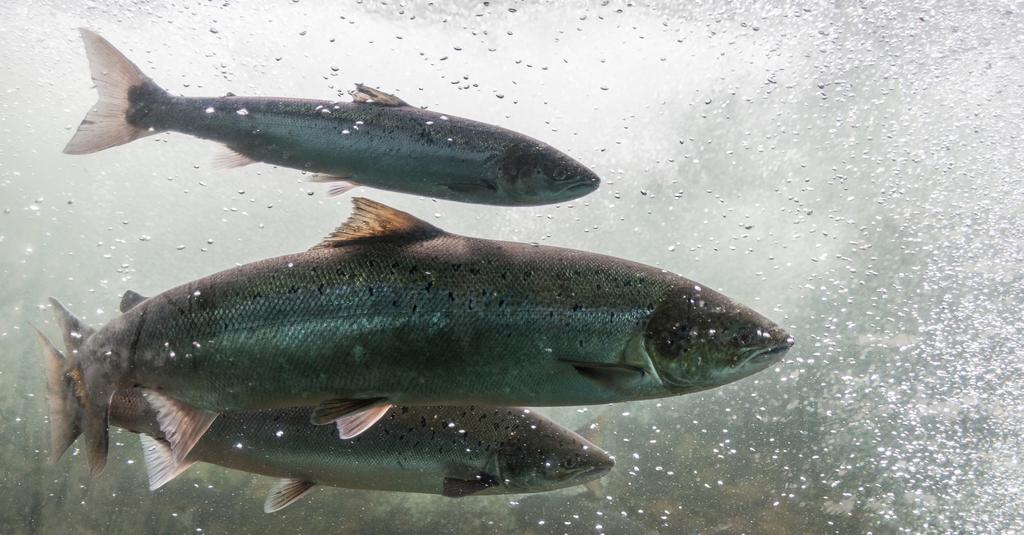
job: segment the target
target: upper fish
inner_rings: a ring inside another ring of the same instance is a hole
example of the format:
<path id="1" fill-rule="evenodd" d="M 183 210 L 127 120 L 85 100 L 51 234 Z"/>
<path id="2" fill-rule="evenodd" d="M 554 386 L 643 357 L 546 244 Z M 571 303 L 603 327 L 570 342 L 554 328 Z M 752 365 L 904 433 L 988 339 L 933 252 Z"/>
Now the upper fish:
<path id="1" fill-rule="evenodd" d="M 426 493 L 454 497 L 477 495 L 534 493 L 590 483 L 608 473 L 615 461 L 602 449 L 575 433 L 528 409 L 507 407 L 441 406 L 397 407 L 371 429 L 352 440 L 342 440 L 334 428 L 310 425 L 308 407 L 224 413 L 215 421 L 183 461 L 177 461 L 159 425 L 157 417 L 139 389 L 118 390 L 111 402 L 110 423 L 140 434 L 151 491 L 157 489 L 177 477 L 195 462 L 204 462 L 253 473 L 279 478 L 266 498 L 265 512 L 274 512 L 297 500 L 317 484 L 355 489 Z"/>
<path id="2" fill-rule="evenodd" d="M 500 127 L 408 105 L 400 98 L 358 83 L 351 102 L 264 97 L 182 97 L 169 94 L 101 36 L 87 29 L 80 29 L 99 98 L 63 151 L 69 154 L 90 154 L 160 132 L 175 131 L 222 143 L 229 151 L 219 163 L 231 167 L 262 162 L 314 173 L 314 180 L 336 182 L 331 193 L 340 194 L 357 185 L 463 202 L 507 206 L 543 205 L 575 199 L 596 190 L 601 180 L 583 164 L 539 140 Z"/>
<path id="3" fill-rule="evenodd" d="M 386 414 L 392 404 L 425 405 L 549 406 L 594 404 L 661 397 L 711 388 L 748 376 L 778 361 L 794 342 L 783 328 L 734 300 L 679 275 L 626 260 L 575 250 L 473 238 L 451 234 L 411 215 L 363 198 L 356 198 L 351 218 L 311 250 L 235 267 L 146 298 L 126 293 L 123 314 L 96 331 L 83 324 L 55 300 L 51 300 L 69 353 L 67 361 L 48 370 L 52 400 L 67 408 L 53 411 L 62 450 L 83 430 L 93 468 L 100 469 L 105 458 L 107 410 L 112 393 L 132 386 L 144 387 L 170 443 L 181 459 L 220 412 L 315 404 L 311 421 L 320 425 L 336 421 L 342 436 L 355 436 Z M 44 351 L 58 351 L 44 342 Z"/>

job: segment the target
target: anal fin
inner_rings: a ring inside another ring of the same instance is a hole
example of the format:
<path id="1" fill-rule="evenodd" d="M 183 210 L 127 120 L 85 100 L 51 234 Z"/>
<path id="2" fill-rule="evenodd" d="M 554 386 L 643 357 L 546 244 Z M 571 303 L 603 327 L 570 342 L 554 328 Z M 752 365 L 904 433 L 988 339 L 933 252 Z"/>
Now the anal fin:
<path id="1" fill-rule="evenodd" d="M 156 411 L 158 423 L 168 442 L 173 453 L 174 461 L 183 462 L 191 449 L 195 445 L 217 417 L 218 413 L 201 410 L 152 390 L 144 390 L 143 393 L 152 408 Z"/>
<path id="2" fill-rule="evenodd" d="M 258 162 L 259 161 L 228 147 L 226 147 L 213 158 L 213 167 L 219 169 L 228 169 L 247 166 Z"/>
<path id="3" fill-rule="evenodd" d="M 276 481 L 269 492 L 264 504 L 264 513 L 273 513 L 293 503 L 311 491 L 316 483 L 311 481 L 296 479 L 284 478 Z"/>
<path id="4" fill-rule="evenodd" d="M 333 175 L 313 174 L 307 179 L 311 182 L 324 183 L 328 183 L 332 184 L 329 190 L 329 196 L 339 196 L 362 185 L 354 181 L 348 176 Z"/>
<path id="5" fill-rule="evenodd" d="M 143 450 L 144 461 L 147 473 L 150 491 L 156 490 L 177 477 L 195 462 L 191 460 L 180 462 L 176 461 L 168 443 L 141 433 L 140 438 Z"/>

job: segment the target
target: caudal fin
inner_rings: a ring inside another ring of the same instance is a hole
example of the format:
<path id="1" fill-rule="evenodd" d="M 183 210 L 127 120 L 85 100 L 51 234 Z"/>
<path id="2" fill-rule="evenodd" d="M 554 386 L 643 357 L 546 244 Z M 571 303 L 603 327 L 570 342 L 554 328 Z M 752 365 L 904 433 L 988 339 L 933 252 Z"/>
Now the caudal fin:
<path id="1" fill-rule="evenodd" d="M 43 364 L 47 382 L 47 398 L 51 431 L 51 458 L 53 462 L 57 461 L 81 433 L 82 408 L 75 395 L 76 375 L 73 370 L 68 370 L 66 366 L 66 358 L 36 327 L 32 326 L 37 336 L 44 358 Z"/>
<path id="2" fill-rule="evenodd" d="M 36 328 L 36 332 L 44 355 L 44 368 L 47 380 L 47 398 L 50 412 L 51 432 L 51 458 L 58 460 L 78 436 L 84 434 L 91 472 L 95 475 L 101 472 L 106 462 L 108 440 L 107 429 L 107 417 L 110 395 L 105 392 L 90 391 L 86 383 L 85 374 L 81 364 L 81 349 L 86 340 L 94 333 L 93 329 L 85 325 L 56 299 L 50 298 L 57 321 L 62 331 L 67 357 L 60 351 Z"/>
<path id="3" fill-rule="evenodd" d="M 99 100 L 81 123 L 76 133 L 63 150 L 66 154 L 87 154 L 124 144 L 157 132 L 148 128 L 131 124 L 130 118 L 145 95 L 164 94 L 163 90 L 142 73 L 140 69 L 105 39 L 89 29 L 80 28 L 90 66 L 91 76 L 99 94 Z"/>

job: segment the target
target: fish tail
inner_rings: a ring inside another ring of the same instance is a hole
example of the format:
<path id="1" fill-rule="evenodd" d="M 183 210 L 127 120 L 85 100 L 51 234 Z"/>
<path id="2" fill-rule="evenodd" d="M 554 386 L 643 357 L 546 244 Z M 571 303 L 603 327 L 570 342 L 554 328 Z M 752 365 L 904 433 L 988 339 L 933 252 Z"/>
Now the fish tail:
<path id="1" fill-rule="evenodd" d="M 84 433 L 91 471 L 96 476 L 105 466 L 108 440 L 107 431 L 107 414 L 110 396 L 103 393 L 96 395 L 95 388 L 90 390 L 82 364 L 81 350 L 85 341 L 96 332 L 84 324 L 59 302 L 51 297 L 50 302 L 55 310 L 55 314 L 63 335 L 67 356 L 55 347 L 39 330 L 35 329 L 44 357 L 44 368 L 47 380 L 47 391 L 51 428 L 51 456 L 54 461 L 58 460 L 79 435 Z"/>
<path id="2" fill-rule="evenodd" d="M 90 66 L 91 76 L 99 94 L 99 100 L 84 118 L 75 134 L 62 151 L 67 154 L 88 154 L 130 142 L 136 139 L 157 133 L 157 130 L 139 124 L 150 111 L 150 105 L 154 100 L 168 96 L 166 92 L 142 73 L 140 69 L 105 39 L 94 32 L 84 28 L 80 28 Z"/>
<path id="3" fill-rule="evenodd" d="M 33 326 L 42 350 L 44 360 L 43 364 L 47 382 L 47 398 L 51 431 L 51 460 L 56 462 L 81 433 L 81 407 L 74 395 L 73 381 L 71 372 L 66 365 L 66 358 L 38 329 Z"/>

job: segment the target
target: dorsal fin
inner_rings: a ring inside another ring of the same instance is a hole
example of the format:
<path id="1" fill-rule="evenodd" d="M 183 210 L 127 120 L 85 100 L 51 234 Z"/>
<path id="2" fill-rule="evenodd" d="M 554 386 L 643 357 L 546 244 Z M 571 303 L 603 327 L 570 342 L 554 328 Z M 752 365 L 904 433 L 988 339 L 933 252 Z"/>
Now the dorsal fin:
<path id="1" fill-rule="evenodd" d="M 124 313 L 133 308 L 140 303 L 148 298 L 132 290 L 126 290 L 122 297 L 119 307 L 120 312 Z"/>
<path id="2" fill-rule="evenodd" d="M 444 233 L 444 231 L 409 214 L 363 197 L 353 197 L 353 211 L 347 220 L 313 249 L 339 247 L 350 241 L 369 239 L 401 238 L 412 241 L 430 238 Z"/>
<path id="3" fill-rule="evenodd" d="M 403 106 L 409 106 L 406 102 L 394 95 L 357 83 L 355 89 L 350 91 L 350 95 L 353 97 L 353 101 L 359 103 L 371 103 L 386 106 L 398 107 Z"/>
<path id="4" fill-rule="evenodd" d="M 71 352 L 75 352 L 80 348 L 84 341 L 95 333 L 95 329 L 85 324 L 61 303 L 52 297 L 48 299 L 55 311 L 55 315 L 62 332 L 66 351 Z"/>

